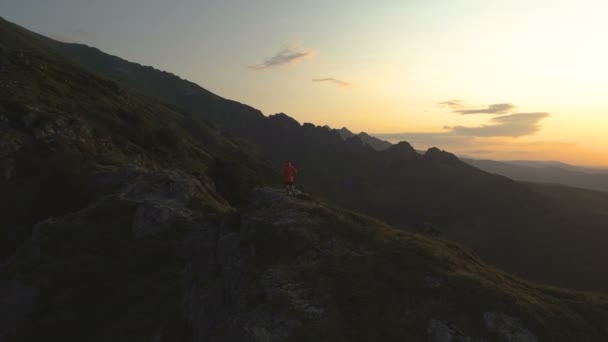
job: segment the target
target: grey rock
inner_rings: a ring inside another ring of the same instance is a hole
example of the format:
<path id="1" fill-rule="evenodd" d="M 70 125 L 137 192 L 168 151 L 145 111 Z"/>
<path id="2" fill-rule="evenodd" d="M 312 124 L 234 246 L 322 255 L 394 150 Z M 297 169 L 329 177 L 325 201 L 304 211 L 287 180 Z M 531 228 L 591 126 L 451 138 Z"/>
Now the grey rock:
<path id="1" fill-rule="evenodd" d="M 439 320 L 434 319 L 430 319 L 428 323 L 427 333 L 428 335 L 428 340 L 431 342 L 450 342 L 454 341 L 454 335 L 455 331 L 451 328 L 449 326 L 446 322 Z"/>
<path id="2" fill-rule="evenodd" d="M 122 167 L 107 165 L 98 165 L 93 176 L 93 182 L 97 187 L 105 192 L 109 192 L 114 191 L 123 186 L 129 181 L 133 180 L 137 176 L 142 174 L 146 171 L 143 169 L 132 167 Z"/>
<path id="3" fill-rule="evenodd" d="M 483 312 L 483 320 L 488 331 L 496 335 L 499 339 L 499 341 L 506 342 L 538 342 L 538 338 L 530 331 L 522 326 L 520 320 L 517 318 L 501 313 Z"/>
<path id="4" fill-rule="evenodd" d="M 13 177 L 15 170 L 16 166 L 16 162 L 15 160 L 11 158 L 12 159 L 0 160 L 0 173 L 4 178 L 4 179 L 8 181 L 9 180 Z"/>
<path id="5" fill-rule="evenodd" d="M 301 282 L 294 279 L 287 270 L 277 268 L 266 270 L 262 277 L 262 282 L 268 298 L 285 298 L 287 301 L 287 305 L 301 313 L 305 314 L 308 318 L 315 319 L 321 318 L 326 311 L 321 299 L 311 295 L 310 290 Z"/>
<path id="6" fill-rule="evenodd" d="M 245 277 L 244 262 L 248 255 L 241 249 L 239 235 L 232 233 L 222 233 L 219 227 L 212 225 L 202 225 L 197 229 L 193 229 L 183 243 L 182 251 L 188 263 L 182 278 L 183 297 L 182 302 L 182 312 L 194 330 L 194 341 L 248 341 L 252 340 L 244 328 L 246 320 L 244 316 L 236 313 L 243 311 L 244 296 L 256 285 L 249 283 Z"/>
<path id="7" fill-rule="evenodd" d="M 39 140 L 44 139 L 56 134 L 56 132 L 52 124 L 46 124 L 42 126 L 37 128 L 34 128 L 32 132 L 33 135 L 35 140 Z"/>
<path id="8" fill-rule="evenodd" d="M 195 197 L 209 194 L 208 190 L 201 183 L 198 179 L 181 171 L 173 170 L 162 170 L 151 172 L 135 169 L 118 169 L 106 168 L 100 170 L 96 175 L 97 184 L 109 187 L 125 187 L 120 191 L 123 198 L 139 203 L 133 219 L 133 235 L 137 239 L 165 231 L 178 222 L 183 222 L 191 226 L 197 225 L 202 213 L 193 211 L 188 208 Z"/>
<path id="9" fill-rule="evenodd" d="M 36 118 L 36 114 L 32 112 L 29 112 L 29 113 L 23 116 L 22 115 L 21 122 L 25 127 L 29 127 L 35 122 Z"/>
<path id="10" fill-rule="evenodd" d="M 171 224 L 179 214 L 174 211 L 170 208 L 148 203 L 143 203 L 138 206 L 134 215 L 132 228 L 133 230 L 133 235 L 135 239 L 139 239 L 143 237 L 160 233 L 169 229 Z"/>
<path id="11" fill-rule="evenodd" d="M 485 338 L 477 337 L 472 337 L 468 336 L 458 329 L 458 327 L 452 323 L 449 323 L 445 321 L 434 319 L 430 319 L 428 323 L 427 332 L 427 337 L 428 341 L 435 342 L 452 342 L 450 341 L 459 342 L 486 342 Z"/>
<path id="12" fill-rule="evenodd" d="M 425 276 L 423 279 L 424 283 L 430 288 L 432 289 L 436 289 L 442 287 L 444 283 L 444 279 L 440 277 L 434 276 Z"/>
<path id="13" fill-rule="evenodd" d="M 138 202 L 149 201 L 155 202 L 170 203 L 177 205 L 186 205 L 193 198 L 196 193 L 205 191 L 200 181 L 194 177 L 178 170 L 161 170 L 145 174 L 134 181 L 132 185 L 124 192 L 124 197 Z"/>
<path id="14" fill-rule="evenodd" d="M 301 323 L 295 319 L 284 317 L 280 317 L 270 314 L 259 313 L 251 315 L 243 325 L 243 329 L 247 333 L 249 340 L 259 342 L 277 342 L 286 341 L 291 330 L 301 325 Z"/>

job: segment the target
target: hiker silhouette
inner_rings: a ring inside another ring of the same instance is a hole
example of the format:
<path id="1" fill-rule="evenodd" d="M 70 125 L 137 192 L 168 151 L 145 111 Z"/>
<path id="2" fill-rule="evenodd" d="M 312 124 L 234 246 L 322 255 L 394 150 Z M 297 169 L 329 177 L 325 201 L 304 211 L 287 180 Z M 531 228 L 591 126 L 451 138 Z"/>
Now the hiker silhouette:
<path id="1" fill-rule="evenodd" d="M 296 194 L 294 184 L 294 177 L 297 172 L 297 170 L 292 164 L 290 161 L 286 161 L 283 166 L 283 167 L 282 171 L 286 188 L 286 192 L 289 197 L 290 191 L 293 196 L 297 195 Z"/>

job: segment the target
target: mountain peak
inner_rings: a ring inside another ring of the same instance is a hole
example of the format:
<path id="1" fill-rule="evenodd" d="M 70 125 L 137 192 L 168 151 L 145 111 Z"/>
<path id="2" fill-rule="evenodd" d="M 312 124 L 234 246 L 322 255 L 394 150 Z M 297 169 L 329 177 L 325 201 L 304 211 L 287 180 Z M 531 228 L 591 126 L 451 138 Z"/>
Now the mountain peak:
<path id="1" fill-rule="evenodd" d="M 440 149 L 436 147 L 431 147 L 433 148 L 430 148 L 425 152 L 424 157 L 431 160 L 439 161 L 456 162 L 461 163 L 461 161 L 453 154 L 446 151 Z"/>
<path id="2" fill-rule="evenodd" d="M 283 112 L 272 115 L 270 115 L 268 119 L 273 120 L 276 122 L 281 124 L 280 125 L 286 128 L 296 128 L 301 126 L 299 122 L 293 118 L 284 113 L 281 113 Z"/>
<path id="3" fill-rule="evenodd" d="M 386 158 L 393 162 L 397 162 L 407 160 L 417 160 L 421 157 L 416 151 L 408 142 L 403 141 L 396 144 L 392 145 L 383 151 L 381 152 L 388 157 Z"/>

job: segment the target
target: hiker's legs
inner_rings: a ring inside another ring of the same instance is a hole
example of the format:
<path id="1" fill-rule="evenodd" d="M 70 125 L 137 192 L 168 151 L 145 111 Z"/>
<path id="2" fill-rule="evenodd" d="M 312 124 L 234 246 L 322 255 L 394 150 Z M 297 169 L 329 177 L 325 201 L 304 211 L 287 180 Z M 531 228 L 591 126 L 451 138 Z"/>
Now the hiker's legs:
<path id="1" fill-rule="evenodd" d="M 289 197 L 290 193 L 291 192 L 295 197 L 295 190 L 293 184 L 293 182 L 286 182 L 286 193 Z"/>

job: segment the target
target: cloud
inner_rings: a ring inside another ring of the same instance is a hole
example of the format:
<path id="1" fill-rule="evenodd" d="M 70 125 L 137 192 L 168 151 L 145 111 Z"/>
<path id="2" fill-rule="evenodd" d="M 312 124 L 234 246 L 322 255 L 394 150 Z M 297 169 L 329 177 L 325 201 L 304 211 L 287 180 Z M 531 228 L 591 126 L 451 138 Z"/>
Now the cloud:
<path id="1" fill-rule="evenodd" d="M 499 104 L 491 104 L 485 108 L 475 109 L 459 109 L 453 111 L 462 115 L 479 114 L 506 114 L 510 112 L 517 107 L 509 103 L 501 103 Z"/>
<path id="2" fill-rule="evenodd" d="M 506 139 L 532 135 L 541 129 L 540 122 L 551 115 L 548 113 L 517 113 L 515 114 L 501 116 L 493 118 L 486 124 L 474 127 L 468 126 L 443 126 L 444 132 L 426 133 L 411 133 L 377 134 L 376 137 L 393 142 L 403 141 L 404 140 L 409 142 L 414 146 L 422 148 L 426 148 L 432 146 L 438 146 L 444 148 L 449 148 L 454 150 L 477 149 L 481 146 L 485 146 L 498 140 L 503 144 Z"/>
<path id="3" fill-rule="evenodd" d="M 532 136 L 541 129 L 541 121 L 549 117 L 549 113 L 539 112 L 537 113 L 518 113 L 494 117 L 487 121 L 485 125 L 475 126 L 456 126 L 444 127 L 443 131 L 435 132 L 410 132 L 387 134 L 371 134 L 375 137 L 395 143 L 402 141 L 407 141 L 418 150 L 425 150 L 431 147 L 439 147 L 461 156 L 468 156 L 474 158 L 501 160 L 534 159 L 540 159 L 547 160 L 552 159 L 594 165 L 601 157 L 598 151 L 587 148 L 573 141 L 550 141 L 523 139 L 517 137 Z"/>
<path id="4" fill-rule="evenodd" d="M 263 70 L 272 68 L 276 68 L 284 66 L 294 65 L 305 59 L 313 57 L 317 52 L 313 50 L 308 50 L 302 49 L 302 47 L 298 45 L 291 45 L 286 47 L 285 47 L 275 54 L 274 56 L 265 58 L 262 63 L 255 65 L 249 66 L 250 69 L 257 70 Z"/>
<path id="5" fill-rule="evenodd" d="M 73 30 L 68 30 L 61 33 L 51 35 L 51 38 L 62 42 L 69 43 L 87 43 L 94 42 L 97 38 L 97 34 L 93 32 L 82 29 L 75 29 Z"/>
<path id="6" fill-rule="evenodd" d="M 463 101 L 459 100 L 451 100 L 438 103 L 438 107 L 446 107 L 451 108 L 452 112 L 457 113 L 462 115 L 481 114 L 491 114 L 496 115 L 507 114 L 511 112 L 517 107 L 510 103 L 505 103 L 491 104 L 485 107 L 468 107 L 464 106 Z"/>
<path id="7" fill-rule="evenodd" d="M 530 156 L 543 156 L 538 158 L 548 158 L 559 159 L 564 155 L 574 155 L 583 153 L 578 144 L 574 142 L 554 141 L 535 141 L 527 142 L 515 140 L 507 138 L 459 136 L 450 135 L 445 133 L 398 133 L 396 134 L 374 134 L 373 136 L 395 143 L 402 141 L 407 141 L 418 150 L 425 150 L 431 147 L 438 147 L 449 151 L 458 155 L 489 159 L 505 159 L 530 158 Z"/>
<path id="8" fill-rule="evenodd" d="M 485 137 L 518 137 L 531 135 L 541 130 L 540 121 L 550 116 L 550 113 L 518 113 L 494 118 L 488 124 L 476 127 L 458 126 L 452 127 L 447 134 L 464 136 Z"/>
<path id="9" fill-rule="evenodd" d="M 416 149 L 426 149 L 432 147 L 438 147 L 461 155 L 494 156 L 523 156 L 530 151 L 537 153 L 543 152 L 552 153 L 561 153 L 559 149 L 568 143 L 552 142 L 536 142 L 530 143 L 518 138 L 526 136 L 531 136 L 541 130 L 541 122 L 552 115 L 545 112 L 532 112 L 508 113 L 516 107 L 509 103 L 496 104 L 474 109 L 465 107 L 461 100 L 449 100 L 436 105 L 450 108 L 453 112 L 461 114 L 485 113 L 498 114 L 492 117 L 483 124 L 477 126 L 451 125 L 444 125 L 442 131 L 436 132 L 409 132 L 389 134 L 375 134 L 378 138 L 395 143 L 401 141 L 409 141 Z M 569 149 L 573 150 L 575 147 L 564 147 L 564 150 Z M 468 113 L 460 113 L 465 110 Z"/>
<path id="10" fill-rule="evenodd" d="M 474 142 L 474 137 L 452 135 L 445 132 L 431 133 L 410 133 L 406 132 L 404 133 L 377 134 L 373 134 L 374 137 L 396 143 L 400 141 L 406 141 L 416 148 L 424 149 L 436 146 L 445 149 L 449 147 L 450 149 L 459 148 L 474 148 L 479 147 Z"/>
<path id="11" fill-rule="evenodd" d="M 457 109 L 462 107 L 462 101 L 460 100 L 451 100 L 447 101 L 441 102 L 437 104 L 440 107 L 448 107 L 453 109 Z"/>
<path id="12" fill-rule="evenodd" d="M 333 78 L 320 78 L 318 79 L 312 79 L 312 82 L 327 82 L 332 83 L 339 87 L 347 87 L 351 85 L 351 83 L 341 80 Z"/>

